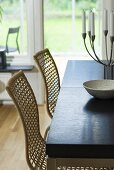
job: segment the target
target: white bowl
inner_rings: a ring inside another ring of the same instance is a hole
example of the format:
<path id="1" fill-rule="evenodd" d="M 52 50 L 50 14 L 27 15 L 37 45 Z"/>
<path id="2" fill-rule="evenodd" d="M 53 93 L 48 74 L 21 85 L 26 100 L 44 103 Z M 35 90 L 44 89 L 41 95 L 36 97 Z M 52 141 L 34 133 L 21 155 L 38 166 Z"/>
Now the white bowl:
<path id="1" fill-rule="evenodd" d="M 87 81 L 83 83 L 84 88 L 86 89 L 88 93 L 96 98 L 105 99 L 114 98 L 114 80 L 90 80 L 92 81 Z"/>

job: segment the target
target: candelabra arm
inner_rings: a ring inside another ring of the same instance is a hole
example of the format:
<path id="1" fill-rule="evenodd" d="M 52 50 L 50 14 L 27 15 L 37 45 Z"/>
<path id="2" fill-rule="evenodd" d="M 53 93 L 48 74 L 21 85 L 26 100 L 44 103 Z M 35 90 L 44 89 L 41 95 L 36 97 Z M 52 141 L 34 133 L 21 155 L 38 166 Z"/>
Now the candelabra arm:
<path id="1" fill-rule="evenodd" d="M 97 55 L 94 48 L 94 41 L 92 41 L 92 49 L 96 58 L 99 63 L 106 66 L 106 64 L 102 62 L 98 56 Z"/>
<path id="2" fill-rule="evenodd" d="M 105 47 L 106 51 L 104 52 L 106 52 L 106 56 L 107 62 L 109 62 L 108 58 L 107 45 L 107 38 L 108 30 L 104 30 L 105 42 Z"/>
<path id="3" fill-rule="evenodd" d="M 91 36 L 89 36 L 89 39 L 91 47 L 92 49 L 92 45 Z"/>
<path id="4" fill-rule="evenodd" d="M 93 37 L 89 36 L 90 44 L 94 54 L 96 58 L 96 61 L 97 59 L 99 63 L 103 64 L 105 63 L 102 63 L 98 56 L 97 56 L 94 48 L 94 44 L 95 36 L 91 36 Z"/>
<path id="5" fill-rule="evenodd" d="M 114 37 L 110 37 L 111 43 L 111 47 L 110 58 L 109 65 L 112 65 L 114 63 L 112 62 L 111 64 L 112 59 L 113 47 Z"/>
<path id="6" fill-rule="evenodd" d="M 84 44 L 87 51 L 90 56 L 97 62 L 99 61 L 93 57 L 89 51 L 86 45 L 85 38 L 84 40 Z"/>
<path id="7" fill-rule="evenodd" d="M 89 33 L 89 35 L 90 45 L 96 58 L 95 62 L 97 60 L 99 63 L 99 59 L 96 54 L 94 48 L 94 44 L 95 36 L 93 36 L 91 37 Z"/>

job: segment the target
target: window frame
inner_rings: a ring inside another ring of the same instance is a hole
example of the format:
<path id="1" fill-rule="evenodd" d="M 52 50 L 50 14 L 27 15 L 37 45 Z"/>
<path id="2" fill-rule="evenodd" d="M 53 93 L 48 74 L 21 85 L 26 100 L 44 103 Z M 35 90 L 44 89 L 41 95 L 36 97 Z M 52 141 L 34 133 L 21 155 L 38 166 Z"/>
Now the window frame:
<path id="1" fill-rule="evenodd" d="M 38 51 L 44 48 L 44 34 L 43 17 L 43 0 L 38 1 L 36 0 L 26 0 L 26 4 L 27 26 L 27 55 L 20 54 L 15 56 L 14 55 L 14 59 L 11 64 L 14 64 L 18 62 L 20 64 L 34 64 L 33 55 Z"/>

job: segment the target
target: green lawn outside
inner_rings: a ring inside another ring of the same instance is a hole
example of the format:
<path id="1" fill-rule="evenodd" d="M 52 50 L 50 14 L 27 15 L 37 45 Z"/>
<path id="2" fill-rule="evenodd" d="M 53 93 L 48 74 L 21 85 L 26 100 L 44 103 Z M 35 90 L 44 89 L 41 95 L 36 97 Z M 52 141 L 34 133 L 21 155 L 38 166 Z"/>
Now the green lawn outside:
<path id="1" fill-rule="evenodd" d="M 45 36 L 45 42 L 44 40 L 45 47 L 47 47 L 53 51 L 59 51 L 57 52 L 66 51 L 72 51 L 72 38 L 73 36 L 74 40 L 73 42 L 75 47 L 75 51 L 80 51 L 84 50 L 84 48 L 82 36 L 82 25 L 81 16 L 80 18 L 76 18 L 75 29 L 75 33 L 76 34 L 72 35 L 72 22 L 71 18 L 63 17 L 65 18 L 51 18 L 45 19 L 44 25 L 45 31 L 44 38 Z M 98 42 L 98 30 L 96 27 L 96 38 L 97 40 L 96 45 Z M 89 42 L 88 38 L 87 37 L 87 42 Z M 96 23 L 97 27 L 98 27 L 98 22 L 97 25 Z"/>
<path id="2" fill-rule="evenodd" d="M 60 52 L 64 52 L 64 51 L 68 52 L 73 50 L 72 47 L 72 36 L 74 39 L 73 44 L 75 48 L 75 51 L 80 51 L 78 52 L 85 50 L 84 48 L 82 36 L 81 34 L 82 28 L 81 18 L 77 18 L 76 20 L 75 27 L 75 35 L 72 35 L 72 21 L 70 17 L 62 17 L 60 18 L 49 18 L 44 20 L 44 43 L 45 47 L 49 48 L 51 51 Z M 10 23 L 9 20 L 4 20 L 1 24 L 1 29 L 0 27 L 1 32 L 0 37 L 0 44 L 3 45 L 5 44 L 7 32 L 9 27 L 10 27 Z M 19 21 L 13 19 L 11 23 L 11 26 L 16 26 L 20 25 Z M 25 28 L 24 32 L 25 36 L 27 34 L 26 27 L 26 21 L 25 24 L 24 28 Z M 25 41 L 24 47 L 25 45 L 25 52 L 27 48 L 27 38 Z M 12 42 L 11 46 L 12 45 L 16 44 L 12 41 Z M 20 43 L 20 34 L 19 36 L 19 45 Z"/>

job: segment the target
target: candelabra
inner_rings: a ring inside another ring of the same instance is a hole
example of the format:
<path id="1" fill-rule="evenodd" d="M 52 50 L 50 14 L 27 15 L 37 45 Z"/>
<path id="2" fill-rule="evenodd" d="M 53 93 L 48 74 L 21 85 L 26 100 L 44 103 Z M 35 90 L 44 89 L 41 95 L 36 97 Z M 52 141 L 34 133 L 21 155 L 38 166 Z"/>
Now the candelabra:
<path id="1" fill-rule="evenodd" d="M 93 56 L 91 53 L 88 49 L 87 45 L 86 44 L 86 14 L 84 10 L 83 9 L 82 22 L 82 36 L 84 41 L 84 45 L 89 55 L 97 62 L 103 65 L 104 67 L 104 78 L 107 79 L 113 79 L 113 70 L 114 64 L 113 55 L 113 51 L 114 35 L 114 12 L 112 11 L 111 10 L 110 17 L 110 27 L 109 25 L 110 33 L 110 40 L 111 44 L 110 49 L 110 54 L 108 55 L 107 45 L 108 29 L 108 12 L 105 8 L 104 12 L 104 16 L 103 14 L 104 18 L 103 20 L 104 26 L 104 31 L 103 31 L 105 47 L 104 46 L 105 50 L 105 55 L 106 55 L 104 60 L 101 60 L 99 56 L 96 53 L 94 45 L 95 37 L 95 16 L 94 12 L 91 11 L 93 10 L 90 10 L 88 20 L 88 33 L 90 44 L 91 50 L 92 48 Z"/>
<path id="2" fill-rule="evenodd" d="M 97 62 L 103 65 L 104 65 L 104 78 L 107 79 L 113 79 L 113 71 L 114 61 L 112 60 L 113 48 L 114 37 L 110 37 L 111 44 L 110 55 L 109 57 L 108 55 L 107 44 L 107 40 L 108 30 L 106 30 L 104 31 L 105 41 L 105 50 L 106 58 L 105 60 L 101 60 L 99 56 L 96 54 L 94 46 L 95 36 L 96 35 L 92 35 L 91 37 L 91 33 L 89 30 L 88 33 L 89 39 L 91 48 L 93 52 L 94 55 L 92 55 L 89 51 L 87 47 L 86 43 L 85 39 L 86 41 L 86 33 L 82 33 L 82 36 L 84 41 L 84 45 L 89 55 Z"/>

